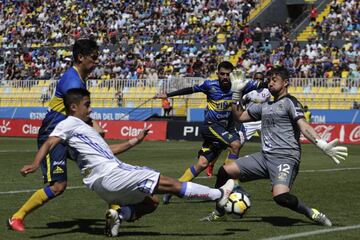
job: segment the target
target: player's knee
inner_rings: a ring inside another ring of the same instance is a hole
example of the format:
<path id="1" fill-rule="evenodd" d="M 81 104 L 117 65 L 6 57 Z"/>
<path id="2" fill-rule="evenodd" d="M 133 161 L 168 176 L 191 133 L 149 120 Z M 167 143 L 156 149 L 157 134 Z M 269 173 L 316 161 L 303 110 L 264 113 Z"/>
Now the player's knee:
<path id="1" fill-rule="evenodd" d="M 67 182 L 65 181 L 61 182 L 56 182 L 50 187 L 52 192 L 53 192 L 55 196 L 61 195 L 66 189 L 67 185 Z"/>
<path id="2" fill-rule="evenodd" d="M 198 169 L 196 169 L 198 172 L 203 170 L 208 166 L 209 162 L 204 156 L 200 156 L 196 165 L 198 166 L 194 166 Z"/>
<path id="3" fill-rule="evenodd" d="M 296 196 L 292 195 L 291 194 L 287 192 L 288 193 L 283 193 L 278 195 L 274 197 L 273 198 L 276 203 L 281 206 L 284 207 L 291 209 L 296 209 L 298 205 L 298 200 Z"/>

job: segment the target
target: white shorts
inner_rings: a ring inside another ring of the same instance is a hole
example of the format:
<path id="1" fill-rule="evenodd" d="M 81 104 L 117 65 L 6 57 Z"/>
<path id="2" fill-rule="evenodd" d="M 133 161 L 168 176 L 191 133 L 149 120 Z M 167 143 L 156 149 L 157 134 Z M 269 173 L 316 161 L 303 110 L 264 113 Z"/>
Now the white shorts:
<path id="1" fill-rule="evenodd" d="M 146 167 L 142 167 L 134 166 L 123 163 L 116 168 L 115 168 L 105 176 L 100 178 L 96 180 L 92 186 L 92 189 L 103 199 L 110 204 L 116 204 L 123 205 L 136 204 L 142 202 L 146 196 L 150 196 L 153 194 L 154 190 L 158 183 L 160 175 L 160 173 L 152 169 Z"/>
<path id="2" fill-rule="evenodd" d="M 258 131 L 261 130 L 261 121 L 255 121 L 253 122 L 247 122 L 243 123 L 245 130 L 246 136 L 246 140 L 250 140 L 253 135 Z"/>

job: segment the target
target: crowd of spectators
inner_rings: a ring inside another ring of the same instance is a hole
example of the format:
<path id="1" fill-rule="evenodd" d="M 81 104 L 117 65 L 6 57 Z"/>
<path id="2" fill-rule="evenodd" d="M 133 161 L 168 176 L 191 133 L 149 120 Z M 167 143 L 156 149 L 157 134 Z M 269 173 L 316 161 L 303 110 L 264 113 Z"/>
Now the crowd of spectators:
<path id="1" fill-rule="evenodd" d="M 336 40 L 340 38 L 346 38 L 351 40 L 358 39 L 360 34 L 360 6 L 359 1 L 355 0 L 348 0 L 340 2 L 336 0 L 333 0 L 330 5 L 330 13 L 326 16 L 323 17 L 322 21 L 316 22 L 314 21 L 312 22 L 313 28 L 316 33 L 314 36 L 315 39 L 324 40 Z"/>
<path id="2" fill-rule="evenodd" d="M 146 74 L 155 74 L 151 69 L 156 69 L 155 73 L 159 75 L 172 74 L 194 76 L 202 76 L 213 69 L 219 57 L 234 55 L 239 46 L 239 32 L 249 16 L 251 10 L 259 0 L 187 0 L 133 1 L 125 0 L 121 1 L 71 0 L 60 1 L 52 0 L 45 1 L 34 0 L 32 1 L 1 1 L 0 6 L 4 17 L 0 19 L 0 41 L 5 62 L 5 68 L 3 76 L 8 79 L 39 79 L 56 78 L 71 62 L 71 51 L 66 47 L 72 45 L 75 39 L 86 37 L 93 37 L 102 48 L 99 67 L 91 77 L 98 78 L 128 78 L 133 79 L 142 78 Z M 208 64 L 200 64 L 200 60 Z"/>
<path id="3" fill-rule="evenodd" d="M 289 40 L 281 41 L 279 45 L 275 47 L 267 40 L 264 42 L 252 43 L 245 46 L 244 51 L 238 62 L 238 68 L 242 68 L 249 76 L 256 72 L 265 72 L 275 66 L 285 66 L 290 72 L 292 77 L 297 78 L 345 78 L 359 80 L 360 76 L 359 70 L 360 62 L 360 43 L 357 41 L 352 42 L 348 40 L 341 46 L 337 46 L 330 42 L 322 42 L 309 40 L 306 44 L 302 46 L 297 42 L 293 42 Z M 352 82 L 357 86 L 359 86 L 358 82 Z"/>
<path id="4" fill-rule="evenodd" d="M 248 74 L 258 71 L 266 71 L 270 66 L 283 65 L 289 69 L 294 77 L 332 77 L 344 76 L 359 77 L 359 46 L 355 32 L 359 30 L 358 16 L 359 12 L 359 5 L 355 0 L 347 1 L 340 6 L 336 1 L 332 4 L 332 11 L 336 12 L 336 18 L 324 19 L 330 23 L 338 23 L 341 17 L 344 35 L 351 38 L 344 46 L 333 46 L 331 42 L 311 41 L 303 48 L 297 43 L 289 40 L 290 24 L 271 24 L 264 26 L 257 24 L 250 27 L 246 22 L 251 11 L 261 0 L 173 0 L 145 1 L 114 0 L 108 1 L 86 0 L 44 1 L 34 0 L 32 1 L 0 1 L 0 8 L 4 14 L 0 20 L 0 42 L 1 46 L 0 71 L 0 79 L 56 79 L 70 66 L 72 59 L 70 46 L 78 39 L 84 37 L 93 37 L 101 47 L 99 58 L 99 64 L 90 77 L 94 79 L 129 79 L 135 81 L 139 79 L 156 79 L 169 76 L 207 77 L 215 71 L 218 61 L 235 55 L 241 48 L 244 52 L 238 62 L 238 67 L 243 67 Z M 349 34 L 345 34 L 350 25 L 354 27 Z M 274 41 L 281 44 L 272 48 Z M 346 9 L 346 14 L 338 10 L 342 8 Z M 320 24 L 323 28 L 328 25 L 324 22 Z"/>

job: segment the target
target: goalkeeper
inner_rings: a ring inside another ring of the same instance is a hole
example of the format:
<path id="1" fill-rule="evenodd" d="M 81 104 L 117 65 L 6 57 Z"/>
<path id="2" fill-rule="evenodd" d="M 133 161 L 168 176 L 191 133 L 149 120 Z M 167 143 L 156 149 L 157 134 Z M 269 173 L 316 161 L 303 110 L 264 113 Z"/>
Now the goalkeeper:
<path id="1" fill-rule="evenodd" d="M 229 179 L 238 179 L 243 182 L 260 179 L 270 179 L 272 184 L 272 196 L 274 201 L 280 206 L 285 207 L 302 214 L 318 224 L 326 226 L 332 226 L 331 221 L 322 213 L 317 210 L 306 205 L 294 195 L 290 193 L 291 188 L 294 182 L 300 166 L 301 147 L 299 142 L 300 132 L 327 155 L 337 164 L 347 156 L 347 147 L 337 146 L 337 140 L 328 143 L 320 137 L 310 125 L 305 120 L 302 106 L 296 98 L 288 94 L 289 78 L 289 74 L 287 70 L 281 66 L 272 70 L 268 85 L 268 89 L 275 100 L 261 104 L 256 104 L 244 111 L 241 106 L 234 104 L 233 109 L 237 119 L 242 122 L 258 120 L 261 120 L 262 125 L 261 129 L 262 151 L 243 157 L 238 158 L 236 161 L 223 166 L 219 169 L 215 186 L 220 186 Z M 235 70 L 231 78 L 232 82 L 232 88 L 234 92 L 233 97 L 234 102 L 239 102 L 241 98 L 241 92 L 246 83 L 245 80 L 236 77 L 236 71 Z M 213 221 L 218 219 L 225 214 L 224 209 L 218 208 L 201 220 Z"/>

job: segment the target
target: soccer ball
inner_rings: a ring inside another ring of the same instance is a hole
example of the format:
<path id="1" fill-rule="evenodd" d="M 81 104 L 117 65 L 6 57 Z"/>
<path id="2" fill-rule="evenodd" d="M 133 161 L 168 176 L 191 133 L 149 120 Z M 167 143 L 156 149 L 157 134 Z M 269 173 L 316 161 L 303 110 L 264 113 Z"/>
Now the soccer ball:
<path id="1" fill-rule="evenodd" d="M 248 210 L 250 208 L 251 204 L 250 200 L 248 196 L 242 192 L 234 192 L 230 194 L 228 201 L 225 206 L 225 211 L 229 214 L 242 218 Z"/>

